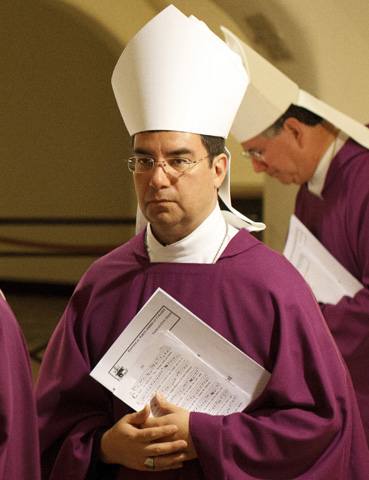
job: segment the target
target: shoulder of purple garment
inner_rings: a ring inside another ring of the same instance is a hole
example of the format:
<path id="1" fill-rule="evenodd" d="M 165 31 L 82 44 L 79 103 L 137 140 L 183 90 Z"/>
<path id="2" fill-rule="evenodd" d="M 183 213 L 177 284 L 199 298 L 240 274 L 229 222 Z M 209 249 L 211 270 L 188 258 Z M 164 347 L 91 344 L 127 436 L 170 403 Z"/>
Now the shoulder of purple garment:
<path id="1" fill-rule="evenodd" d="M 265 247 L 260 241 L 249 232 L 246 229 L 242 228 L 231 240 L 222 254 L 219 260 L 222 259 L 235 256 L 246 252 L 253 248 L 258 246 Z"/>

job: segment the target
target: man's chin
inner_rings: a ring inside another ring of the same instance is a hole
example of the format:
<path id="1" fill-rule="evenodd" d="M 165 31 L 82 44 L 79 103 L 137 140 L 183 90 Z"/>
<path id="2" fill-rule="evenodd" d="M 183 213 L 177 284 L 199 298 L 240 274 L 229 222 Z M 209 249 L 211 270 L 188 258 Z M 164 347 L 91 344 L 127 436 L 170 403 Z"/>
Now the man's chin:
<path id="1" fill-rule="evenodd" d="M 176 221 L 176 220 L 173 215 L 170 212 L 166 211 L 161 211 L 159 212 L 150 212 L 147 216 L 149 222 L 153 225 L 163 226 L 167 226 L 169 229 Z"/>

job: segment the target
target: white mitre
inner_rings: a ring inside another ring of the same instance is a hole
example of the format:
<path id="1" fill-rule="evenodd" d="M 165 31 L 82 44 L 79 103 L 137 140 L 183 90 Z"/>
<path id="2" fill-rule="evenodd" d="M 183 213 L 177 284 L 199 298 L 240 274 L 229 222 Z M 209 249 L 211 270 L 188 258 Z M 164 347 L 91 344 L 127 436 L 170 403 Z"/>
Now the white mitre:
<path id="1" fill-rule="evenodd" d="M 293 104 L 304 108 L 327 120 L 364 147 L 369 148 L 369 129 L 360 123 L 303 90 L 295 83 L 230 31 L 221 26 L 227 45 L 236 53 L 240 55 L 249 78 L 249 84 L 247 90 L 237 114 L 231 130 L 232 134 L 241 144 L 260 134 L 269 127 Z"/>
<path id="2" fill-rule="evenodd" d="M 227 138 L 231 126 L 247 87 L 248 78 L 240 57 L 236 54 L 202 22 L 192 16 L 187 17 L 171 4 L 157 15 L 140 30 L 127 45 L 118 61 L 112 76 L 112 84 L 117 103 L 130 136 L 140 132 L 160 130 L 180 131 Z M 259 230 L 265 228 L 265 224 L 257 224 L 233 209 L 230 204 L 229 181 L 229 166 L 227 176 L 220 194 L 227 206 L 238 218 L 236 222 L 242 222 L 242 227 L 252 230 Z M 141 230 L 146 222 L 138 210 L 136 231 Z"/>

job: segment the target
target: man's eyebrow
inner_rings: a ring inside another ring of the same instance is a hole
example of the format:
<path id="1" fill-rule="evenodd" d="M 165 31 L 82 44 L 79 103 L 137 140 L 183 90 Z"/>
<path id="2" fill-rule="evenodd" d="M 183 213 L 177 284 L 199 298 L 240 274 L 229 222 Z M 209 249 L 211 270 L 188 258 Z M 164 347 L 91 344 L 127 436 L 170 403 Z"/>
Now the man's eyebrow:
<path id="1" fill-rule="evenodd" d="M 135 148 L 134 151 L 135 154 L 140 154 L 150 156 L 153 154 L 149 153 L 151 152 L 142 148 L 138 147 L 139 148 Z"/>
<path id="2" fill-rule="evenodd" d="M 176 155 L 191 154 L 194 152 L 191 149 L 184 147 L 183 148 L 177 149 L 170 152 L 168 152 L 168 155 L 172 156 Z"/>
<path id="3" fill-rule="evenodd" d="M 193 151 L 188 148 L 185 147 L 177 149 L 167 152 L 166 155 L 169 156 L 183 155 L 185 154 L 189 155 L 189 154 L 193 155 Z M 138 147 L 134 149 L 134 153 L 137 154 L 145 155 L 149 156 L 153 156 L 153 153 L 148 150 L 145 149 L 140 147 Z"/>

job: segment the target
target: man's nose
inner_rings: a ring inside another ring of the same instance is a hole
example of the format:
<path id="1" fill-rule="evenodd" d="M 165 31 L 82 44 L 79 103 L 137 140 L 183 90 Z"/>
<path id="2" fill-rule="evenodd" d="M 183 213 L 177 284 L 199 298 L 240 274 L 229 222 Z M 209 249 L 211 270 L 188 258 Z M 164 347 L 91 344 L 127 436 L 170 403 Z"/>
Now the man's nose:
<path id="1" fill-rule="evenodd" d="M 160 161 L 155 161 L 153 168 L 154 172 L 156 169 L 156 167 L 160 166 L 166 174 L 169 173 L 166 169 L 167 165 L 167 162 L 164 160 L 158 160 Z"/>
<path id="2" fill-rule="evenodd" d="M 152 171 L 150 183 L 154 186 L 159 186 L 164 185 L 170 183 L 167 170 L 164 168 L 168 165 L 167 164 L 164 159 L 156 162 L 155 163 Z"/>

